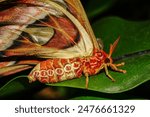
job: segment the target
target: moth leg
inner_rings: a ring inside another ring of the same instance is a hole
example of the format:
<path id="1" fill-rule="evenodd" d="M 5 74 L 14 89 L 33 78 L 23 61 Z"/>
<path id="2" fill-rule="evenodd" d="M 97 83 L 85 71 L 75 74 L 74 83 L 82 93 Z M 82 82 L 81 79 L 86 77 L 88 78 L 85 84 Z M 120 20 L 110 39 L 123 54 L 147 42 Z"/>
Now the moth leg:
<path id="1" fill-rule="evenodd" d="M 115 80 L 109 73 L 107 66 L 108 65 L 104 65 L 105 72 L 108 77 L 114 82 Z"/>
<path id="2" fill-rule="evenodd" d="M 85 73 L 86 80 L 86 84 L 85 85 L 86 89 L 88 89 L 89 77 L 88 73 Z"/>
<path id="3" fill-rule="evenodd" d="M 117 67 L 124 66 L 125 64 L 125 62 L 124 62 L 117 64 L 112 64 L 115 65 Z"/>
<path id="4" fill-rule="evenodd" d="M 118 64 L 114 65 L 116 64 L 110 64 L 110 67 L 114 70 L 122 73 L 126 73 L 126 70 L 123 70 L 116 67 L 121 66 L 125 64 L 123 63 Z"/>

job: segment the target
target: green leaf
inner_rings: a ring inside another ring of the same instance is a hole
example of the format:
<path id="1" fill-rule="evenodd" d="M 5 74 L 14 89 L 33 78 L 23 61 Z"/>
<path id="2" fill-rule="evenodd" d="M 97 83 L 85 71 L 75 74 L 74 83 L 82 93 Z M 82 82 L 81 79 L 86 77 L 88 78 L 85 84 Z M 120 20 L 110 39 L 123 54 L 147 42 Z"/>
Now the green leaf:
<path id="1" fill-rule="evenodd" d="M 19 92 L 20 90 L 24 90 L 25 88 L 25 87 L 21 82 L 20 84 L 21 80 L 20 81 L 21 77 L 19 77 L 21 76 L 17 77 L 13 79 L 8 82 L 2 87 L 0 89 L 0 97 L 8 96 L 9 95 Z"/>
<path id="2" fill-rule="evenodd" d="M 119 36 L 121 37 L 120 41 L 114 54 L 113 53 L 114 57 L 119 56 L 123 56 L 121 55 L 132 53 L 150 49 L 150 45 L 149 41 L 150 35 L 150 21 L 136 22 L 124 20 L 120 18 L 116 17 L 110 17 L 102 19 L 97 22 L 93 24 L 93 27 L 96 37 L 101 38 L 104 44 L 104 50 L 108 52 L 109 51 L 109 47 L 110 43 L 113 43 L 118 37 Z"/>
<path id="3" fill-rule="evenodd" d="M 14 99 L 18 98 L 17 99 L 20 97 L 24 97 L 22 96 L 25 95 L 27 92 L 25 91 L 31 92 L 31 88 L 32 90 L 36 85 L 36 89 L 37 88 L 40 86 L 35 84 L 37 83 L 34 83 L 30 84 L 26 76 L 19 76 L 17 77 L 16 77 L 11 80 L 4 85 L 0 88 L 0 99 L 2 98 L 6 99 L 6 98 L 10 99 L 9 98 L 11 99 L 16 98 Z M 27 98 L 26 99 L 30 96 L 27 95 L 23 98 Z"/>
<path id="4" fill-rule="evenodd" d="M 123 61 L 126 63 L 124 67 L 121 67 L 126 70 L 127 70 L 127 73 L 125 74 L 109 71 L 109 72 L 116 80 L 116 82 L 111 82 L 111 80 L 107 78 L 105 74 L 103 71 L 97 75 L 93 76 L 90 77 L 89 86 L 89 90 L 91 90 L 108 93 L 117 93 L 127 91 L 134 88 L 150 79 L 150 73 L 149 75 L 150 67 L 150 54 L 148 50 L 150 49 L 149 36 L 150 38 L 150 21 L 140 22 L 132 22 L 128 21 L 115 17 L 109 17 L 111 18 L 106 18 L 101 20 L 97 22 L 93 25 L 94 30 L 97 36 L 101 38 L 104 42 L 105 49 L 108 53 L 109 44 L 114 42 L 115 39 L 119 36 L 121 36 L 121 39 L 115 52 L 112 57 L 115 57 L 122 56 L 126 54 L 129 54 L 131 55 L 125 56 L 119 61 L 116 62 L 120 62 Z M 85 88 L 85 78 L 84 76 L 78 79 L 70 80 L 54 84 L 50 84 L 48 85 L 59 86 L 63 86 L 79 88 Z M 137 55 L 135 52 L 139 52 Z M 136 54 L 130 54 L 134 52 Z M 144 51 L 143 53 L 140 51 Z"/>

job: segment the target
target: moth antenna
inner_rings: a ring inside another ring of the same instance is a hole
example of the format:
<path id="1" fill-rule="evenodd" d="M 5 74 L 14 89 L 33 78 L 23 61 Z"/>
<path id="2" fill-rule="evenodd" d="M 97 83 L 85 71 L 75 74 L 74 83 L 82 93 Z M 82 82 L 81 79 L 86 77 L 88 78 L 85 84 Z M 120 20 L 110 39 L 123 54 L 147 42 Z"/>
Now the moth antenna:
<path id="1" fill-rule="evenodd" d="M 108 57 L 109 59 L 112 55 L 112 54 L 114 51 L 120 39 L 120 35 L 113 44 L 110 44 L 110 49 Z"/>

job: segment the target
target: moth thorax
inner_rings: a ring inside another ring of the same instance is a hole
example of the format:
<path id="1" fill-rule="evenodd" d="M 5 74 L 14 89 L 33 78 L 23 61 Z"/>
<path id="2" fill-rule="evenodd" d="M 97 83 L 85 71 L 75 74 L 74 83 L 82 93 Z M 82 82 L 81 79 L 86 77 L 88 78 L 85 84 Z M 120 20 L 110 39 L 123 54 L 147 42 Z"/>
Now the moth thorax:
<path id="1" fill-rule="evenodd" d="M 96 61 L 101 61 L 101 62 L 106 59 L 108 55 L 102 50 L 101 50 L 94 52 L 94 55 L 92 56 L 96 57 L 94 58 L 98 60 Z"/>

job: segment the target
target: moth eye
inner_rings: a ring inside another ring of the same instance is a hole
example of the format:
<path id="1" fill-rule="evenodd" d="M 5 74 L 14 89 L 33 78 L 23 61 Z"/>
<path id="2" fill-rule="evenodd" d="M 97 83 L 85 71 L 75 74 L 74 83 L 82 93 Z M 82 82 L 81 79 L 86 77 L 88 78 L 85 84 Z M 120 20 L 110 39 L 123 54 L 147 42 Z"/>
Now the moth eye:
<path id="1" fill-rule="evenodd" d="M 104 62 L 106 63 L 110 63 L 110 59 L 108 58 L 106 58 Z"/>

